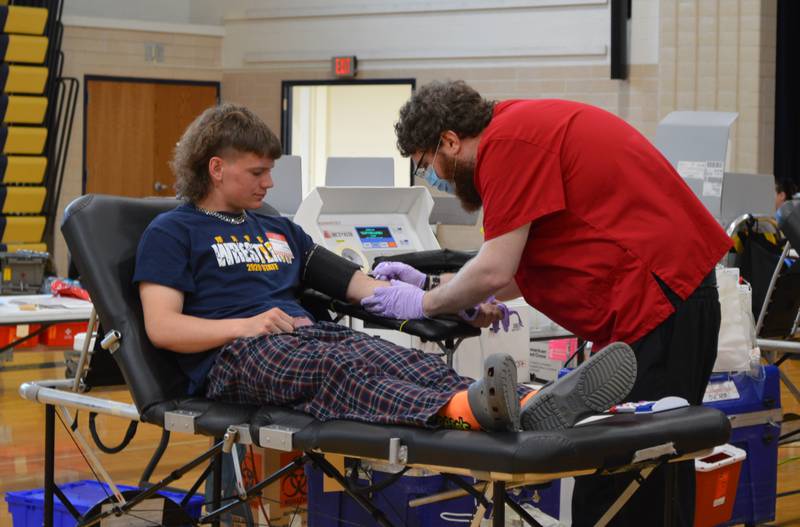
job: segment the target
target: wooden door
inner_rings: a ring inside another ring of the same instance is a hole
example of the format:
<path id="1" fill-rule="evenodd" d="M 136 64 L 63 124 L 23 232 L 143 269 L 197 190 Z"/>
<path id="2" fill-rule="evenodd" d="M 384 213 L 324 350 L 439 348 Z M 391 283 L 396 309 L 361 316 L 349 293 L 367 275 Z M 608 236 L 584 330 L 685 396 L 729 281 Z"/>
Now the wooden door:
<path id="1" fill-rule="evenodd" d="M 174 195 L 174 178 L 168 165 L 174 146 L 189 123 L 205 109 L 216 104 L 218 99 L 218 85 L 130 81 L 110 79 L 89 79 L 86 83 L 85 159 L 84 163 L 85 191 L 134 197 Z"/>
<path id="2" fill-rule="evenodd" d="M 156 87 L 154 122 L 155 137 L 153 167 L 153 187 L 158 186 L 163 190 L 156 195 L 174 195 L 174 177 L 168 164 L 172 157 L 174 147 L 189 124 L 201 113 L 206 109 L 217 104 L 218 95 L 217 86 L 201 85 L 189 85 L 161 84 Z"/>

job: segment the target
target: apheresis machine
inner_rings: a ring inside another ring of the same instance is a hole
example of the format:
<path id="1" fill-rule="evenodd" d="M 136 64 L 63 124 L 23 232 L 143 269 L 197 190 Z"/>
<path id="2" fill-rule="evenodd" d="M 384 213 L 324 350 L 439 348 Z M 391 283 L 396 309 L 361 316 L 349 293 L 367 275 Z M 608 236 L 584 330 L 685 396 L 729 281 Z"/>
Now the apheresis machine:
<path id="1" fill-rule="evenodd" d="M 396 188 L 386 187 L 317 187 L 303 201 L 295 214 L 294 221 L 304 229 L 317 243 L 359 265 L 366 273 L 370 270 L 375 258 L 379 256 L 438 249 L 439 245 L 428 223 L 434 201 L 425 187 Z"/>
<path id="2" fill-rule="evenodd" d="M 317 187 L 302 202 L 293 218 L 317 243 L 359 265 L 365 273 L 370 271 L 376 258 L 422 251 L 441 249 L 428 221 L 435 202 L 426 187 L 417 186 L 408 188 L 374 187 Z M 532 318 L 532 309 L 520 299 L 506 304 L 520 313 L 521 325 L 514 316 L 508 332 L 493 333 L 484 328 L 480 337 L 465 340 L 454 355 L 453 366 L 462 376 L 481 377 L 483 358 L 493 353 L 506 352 L 516 358 L 520 382 L 530 381 L 529 356 L 529 322 Z M 434 344 L 420 341 L 418 337 L 371 326 L 353 318 L 349 323 L 354 329 L 381 337 L 406 347 L 413 347 L 436 353 L 440 352 Z"/>

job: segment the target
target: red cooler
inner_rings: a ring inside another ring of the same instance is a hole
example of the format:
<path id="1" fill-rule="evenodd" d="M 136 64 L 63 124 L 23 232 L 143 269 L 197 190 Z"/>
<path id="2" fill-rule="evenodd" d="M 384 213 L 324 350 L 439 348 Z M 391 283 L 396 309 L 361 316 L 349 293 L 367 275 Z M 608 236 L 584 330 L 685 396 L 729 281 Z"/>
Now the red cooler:
<path id="1" fill-rule="evenodd" d="M 5 346 L 38 330 L 40 326 L 39 324 L 20 324 L 16 325 L 8 325 L 0 326 L 0 345 Z M 19 349 L 35 347 L 39 342 L 39 336 L 37 335 L 15 346 L 14 349 Z"/>
<path id="2" fill-rule="evenodd" d="M 69 323 L 60 323 L 54 324 L 46 329 L 41 335 L 40 341 L 44 344 L 53 347 L 65 347 L 72 348 L 74 339 L 77 334 L 83 332 L 87 332 L 88 322 L 71 322 Z"/>

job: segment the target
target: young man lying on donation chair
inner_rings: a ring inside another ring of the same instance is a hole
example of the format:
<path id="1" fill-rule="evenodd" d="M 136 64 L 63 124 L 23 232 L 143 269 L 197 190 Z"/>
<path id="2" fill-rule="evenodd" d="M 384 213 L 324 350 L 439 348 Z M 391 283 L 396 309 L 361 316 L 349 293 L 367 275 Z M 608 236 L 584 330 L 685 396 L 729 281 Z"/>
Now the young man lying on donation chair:
<path id="1" fill-rule="evenodd" d="M 316 321 L 297 299 L 307 286 L 355 304 L 388 284 L 365 275 L 349 262 L 315 244 L 301 228 L 287 219 L 254 213 L 273 184 L 270 171 L 281 154 L 279 141 L 266 124 L 245 107 L 226 104 L 206 110 L 187 128 L 175 150 L 172 164 L 182 205 L 157 217 L 148 227 L 139 243 L 134 281 L 138 284 L 148 336 L 156 346 L 174 352 L 181 367 L 190 379 L 190 393 L 226 401 L 288 406 L 322 420 L 347 419 L 376 423 L 498 431 L 519 430 L 521 412 L 531 417 L 532 429 L 556 429 L 570 426 L 589 414 L 603 411 L 626 396 L 635 377 L 636 359 L 625 344 L 612 345 L 566 377 L 537 392 L 516 383 L 516 365 L 509 355 L 497 354 L 486 360 L 484 377 L 477 381 L 458 375 L 437 356 L 405 348 L 328 321 Z M 479 305 L 473 325 L 488 326 L 504 315 L 499 306 L 488 303 Z"/>

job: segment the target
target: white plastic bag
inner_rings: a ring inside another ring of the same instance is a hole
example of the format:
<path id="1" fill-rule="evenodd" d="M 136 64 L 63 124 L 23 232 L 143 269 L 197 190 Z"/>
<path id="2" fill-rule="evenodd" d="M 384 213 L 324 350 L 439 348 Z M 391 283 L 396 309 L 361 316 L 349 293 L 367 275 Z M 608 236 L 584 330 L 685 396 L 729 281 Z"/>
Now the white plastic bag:
<path id="1" fill-rule="evenodd" d="M 758 358 L 758 354 L 756 346 L 754 324 L 751 309 L 751 290 L 748 284 L 739 284 L 739 270 L 735 268 L 718 268 L 716 272 L 721 310 L 721 322 L 720 326 L 717 357 L 713 370 L 715 372 L 750 371 L 751 361 Z"/>
<path id="2" fill-rule="evenodd" d="M 484 373 L 483 367 L 485 359 L 496 353 L 508 353 L 514 358 L 517 367 L 518 383 L 529 383 L 531 379 L 530 374 L 530 353 L 529 346 L 531 321 L 534 309 L 523 302 L 522 298 L 504 302 L 508 308 L 515 310 L 520 314 L 519 324 L 516 316 L 511 316 L 511 324 L 508 332 L 501 330 L 497 333 L 492 333 L 489 328 L 483 328 L 479 338 L 469 338 L 461 342 L 454 356 L 453 363 L 453 369 L 460 375 L 477 379 L 482 377 Z M 439 348 L 433 343 L 429 342 L 421 344 L 420 349 L 429 353 L 439 353 Z"/>

